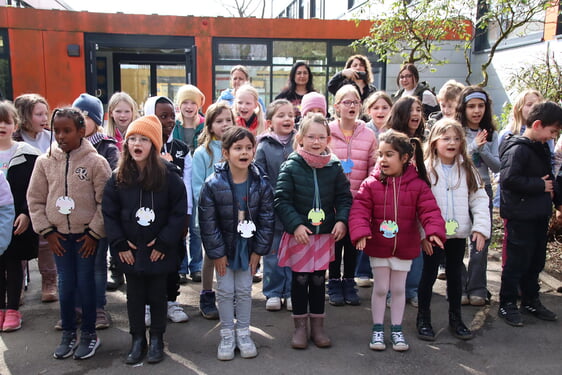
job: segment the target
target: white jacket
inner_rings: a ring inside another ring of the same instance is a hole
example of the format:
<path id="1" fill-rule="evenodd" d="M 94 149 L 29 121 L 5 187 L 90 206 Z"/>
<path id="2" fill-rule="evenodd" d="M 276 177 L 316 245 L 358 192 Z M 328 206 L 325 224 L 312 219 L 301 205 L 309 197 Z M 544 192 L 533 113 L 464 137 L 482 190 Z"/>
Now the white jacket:
<path id="1" fill-rule="evenodd" d="M 469 194 L 468 189 L 465 171 L 459 167 L 459 163 L 457 163 L 451 168 L 449 180 L 443 169 L 442 162 L 438 159 L 434 168 L 438 176 L 437 182 L 434 174 L 429 172 L 429 168 L 426 161 L 426 166 L 428 170 L 428 176 L 431 183 L 431 189 L 441 210 L 442 216 L 447 225 L 448 220 L 454 219 L 459 224 L 455 234 L 451 234 L 447 230 L 447 238 L 467 238 L 474 232 L 478 232 L 488 239 L 491 234 L 491 225 L 489 207 L 489 198 L 482 184 L 476 192 Z M 470 215 L 472 214 L 472 221 Z"/>

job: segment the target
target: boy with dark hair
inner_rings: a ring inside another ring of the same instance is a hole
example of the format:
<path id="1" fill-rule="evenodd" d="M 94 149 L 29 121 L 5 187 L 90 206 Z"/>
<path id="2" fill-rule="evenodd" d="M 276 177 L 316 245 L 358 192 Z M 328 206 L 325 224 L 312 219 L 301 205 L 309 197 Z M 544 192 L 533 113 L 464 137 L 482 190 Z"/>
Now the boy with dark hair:
<path id="1" fill-rule="evenodd" d="M 539 288 L 538 277 L 545 264 L 548 221 L 552 214 L 553 199 L 558 210 L 562 209 L 562 198 L 552 172 L 550 151 L 546 142 L 558 136 L 562 122 L 562 107 L 552 102 L 544 102 L 533 106 L 528 117 L 527 127 L 522 136 L 510 136 L 500 145 L 501 175 L 501 204 L 500 209 L 501 217 L 507 220 L 506 226 L 507 240 L 507 260 L 503 269 L 501 282 L 499 316 L 512 326 L 523 326 L 521 312 L 533 315 L 540 319 L 551 321 L 557 320 L 556 314 L 544 307 L 539 298 Z M 521 308 L 517 308 L 518 287 L 521 291 Z"/>

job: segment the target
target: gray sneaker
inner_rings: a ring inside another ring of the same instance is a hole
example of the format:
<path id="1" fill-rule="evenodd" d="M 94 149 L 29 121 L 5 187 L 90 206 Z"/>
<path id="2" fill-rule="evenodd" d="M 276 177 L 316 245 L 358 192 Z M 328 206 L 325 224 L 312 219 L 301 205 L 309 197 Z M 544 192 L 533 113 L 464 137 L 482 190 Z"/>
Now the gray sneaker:
<path id="1" fill-rule="evenodd" d="M 74 359 L 80 360 L 81 359 L 86 359 L 95 355 L 96 349 L 100 346 L 101 342 L 99 338 L 97 337 L 96 333 L 82 333 L 79 344 L 74 353 Z"/>
<path id="2" fill-rule="evenodd" d="M 232 360 L 234 357 L 236 346 L 235 334 L 233 329 L 220 329 L 220 335 L 221 339 L 218 347 L 217 354 L 217 358 L 224 361 L 228 360 Z"/>
<path id="3" fill-rule="evenodd" d="M 242 328 L 236 330 L 236 345 L 240 352 L 241 358 L 252 358 L 257 356 L 257 349 L 254 342 L 251 337 L 249 328 Z"/>
<path id="4" fill-rule="evenodd" d="M 74 352 L 77 346 L 76 332 L 72 331 L 63 331 L 61 341 L 59 345 L 55 350 L 54 355 L 53 353 L 54 358 L 58 359 L 62 359 L 70 357 Z"/>

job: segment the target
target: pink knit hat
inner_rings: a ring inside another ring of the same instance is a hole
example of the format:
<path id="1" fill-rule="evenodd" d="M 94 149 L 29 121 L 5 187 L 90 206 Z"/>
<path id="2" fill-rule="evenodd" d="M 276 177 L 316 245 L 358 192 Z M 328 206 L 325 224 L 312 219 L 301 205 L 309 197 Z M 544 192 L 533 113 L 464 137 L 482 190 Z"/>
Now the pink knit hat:
<path id="1" fill-rule="evenodd" d="M 303 117 L 311 110 L 315 108 L 321 108 L 324 116 L 328 115 L 327 114 L 327 110 L 326 99 L 322 94 L 315 92 L 311 92 L 304 95 L 301 101 L 301 114 Z"/>

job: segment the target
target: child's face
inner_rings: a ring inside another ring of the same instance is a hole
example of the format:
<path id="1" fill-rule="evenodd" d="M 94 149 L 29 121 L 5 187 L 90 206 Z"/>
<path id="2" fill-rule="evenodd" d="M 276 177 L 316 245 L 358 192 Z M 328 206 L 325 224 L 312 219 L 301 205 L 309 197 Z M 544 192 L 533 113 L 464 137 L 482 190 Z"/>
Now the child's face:
<path id="1" fill-rule="evenodd" d="M 0 143 L 7 143 L 11 142 L 12 135 L 15 130 L 15 123 L 13 119 L 14 118 L 10 118 L 10 122 L 6 122 L 0 121 Z"/>
<path id="2" fill-rule="evenodd" d="M 449 165 L 453 164 L 456 157 L 460 151 L 461 141 L 461 137 L 456 133 L 454 129 L 450 128 L 444 133 L 440 136 L 436 143 L 436 147 L 437 155 L 440 159 L 443 164 Z"/>
<path id="3" fill-rule="evenodd" d="M 236 170 L 240 171 L 248 168 L 253 160 L 255 151 L 254 149 L 254 145 L 249 138 L 246 137 L 233 143 L 228 150 L 223 150 L 223 157 L 228 163 L 231 170 Z"/>
<path id="4" fill-rule="evenodd" d="M 521 111 L 523 122 L 526 123 L 532 106 L 535 104 L 540 102 L 540 100 L 538 96 L 534 94 L 529 94 L 525 96 L 525 98 L 524 103 L 522 108 Z"/>
<path id="5" fill-rule="evenodd" d="M 183 101 L 180 106 L 180 111 L 183 118 L 188 119 L 193 119 L 197 117 L 198 113 L 199 107 L 197 103 L 193 101 L 188 99 Z"/>
<path id="6" fill-rule="evenodd" d="M 361 109 L 361 103 L 360 98 L 352 93 L 347 93 L 349 94 L 344 95 L 340 101 L 334 105 L 337 112 L 339 113 L 342 120 L 355 120 L 360 113 Z"/>
<path id="7" fill-rule="evenodd" d="M 408 135 L 412 136 L 415 132 L 419 126 L 423 118 L 422 107 L 419 103 L 415 102 L 411 105 L 410 111 L 410 115 L 408 123 L 408 127 L 410 134 Z"/>
<path id="8" fill-rule="evenodd" d="M 126 139 L 128 150 L 132 158 L 137 164 L 141 169 L 145 166 L 151 150 L 153 146 L 151 141 L 148 137 L 137 134 L 132 134 Z"/>
<path id="9" fill-rule="evenodd" d="M 457 103 L 456 101 L 446 100 L 439 100 L 439 102 L 440 108 L 442 113 L 445 118 L 454 118 L 455 116 Z"/>
<path id="10" fill-rule="evenodd" d="M 400 156 L 399 152 L 393 148 L 390 144 L 382 141 L 379 145 L 378 154 L 379 158 L 378 158 L 380 167 L 382 172 L 387 176 L 393 177 L 397 177 L 402 175 L 404 169 L 404 165 L 408 160 L 408 155 L 406 154 Z"/>
<path id="11" fill-rule="evenodd" d="M 541 121 L 535 121 L 532 125 L 532 132 L 530 138 L 534 141 L 545 143 L 552 139 L 555 140 L 558 136 L 560 132 L 560 128 L 557 124 L 545 126 L 542 125 Z"/>
<path id="12" fill-rule="evenodd" d="M 247 81 L 246 75 L 241 71 L 239 70 L 235 70 L 231 76 L 231 85 L 234 90 L 235 91 Z"/>
<path id="13" fill-rule="evenodd" d="M 391 106 L 387 102 L 387 101 L 381 98 L 371 105 L 369 109 L 369 114 L 372 119 L 374 125 L 379 129 L 384 125 L 387 119 L 391 109 Z"/>
<path id="14" fill-rule="evenodd" d="M 38 133 L 45 129 L 48 129 L 49 125 L 48 110 L 47 106 L 43 103 L 36 103 L 34 106 L 32 111 L 31 126 L 33 132 Z"/>
<path id="15" fill-rule="evenodd" d="M 86 116 L 84 116 L 85 118 L 85 125 L 86 127 L 85 136 L 88 137 L 92 135 L 97 132 L 97 125 L 90 117 Z"/>
<path id="16" fill-rule="evenodd" d="M 232 126 L 233 124 L 232 114 L 231 114 L 230 110 L 223 109 L 220 114 L 216 116 L 214 121 L 211 127 L 212 134 L 218 139 L 222 139 L 222 136 L 228 127 Z"/>
<path id="17" fill-rule="evenodd" d="M 325 111 L 324 109 L 319 107 L 314 107 L 316 108 L 309 109 L 306 113 L 302 113 L 303 118 L 307 113 L 318 113 L 324 115 Z"/>
<path id="18" fill-rule="evenodd" d="M 302 146 L 304 150 L 312 154 L 318 155 L 322 154 L 325 150 L 331 139 L 328 135 L 326 125 L 317 123 L 318 122 L 312 122 L 309 126 L 307 132 L 303 135 L 299 141 Z"/>
<path id="19" fill-rule="evenodd" d="M 162 126 L 162 134 L 164 142 L 167 141 L 172 131 L 175 124 L 175 113 L 173 105 L 169 103 L 157 103 L 155 107 L 155 114 L 158 118 Z"/>
<path id="20" fill-rule="evenodd" d="M 117 126 L 121 128 L 127 128 L 132 121 L 133 117 L 133 110 L 126 102 L 122 101 L 118 103 L 110 114 Z"/>
<path id="21" fill-rule="evenodd" d="M 484 115 L 486 108 L 485 102 L 481 99 L 475 98 L 469 100 L 466 104 L 465 114 L 468 124 L 468 126 L 475 129 L 478 128 L 481 121 Z"/>
<path id="22" fill-rule="evenodd" d="M 244 92 L 236 97 L 238 114 L 242 118 L 247 121 L 252 115 L 257 107 L 258 103 L 255 99 L 254 96 L 249 93 Z"/>
<path id="23" fill-rule="evenodd" d="M 85 127 L 78 129 L 76 125 L 72 119 L 67 117 L 55 117 L 53 125 L 53 129 L 54 135 L 59 147 L 65 152 L 68 153 L 76 149 L 80 146 L 81 140 L 85 135 Z"/>
<path id="24" fill-rule="evenodd" d="M 272 127 L 273 132 L 280 136 L 287 136 L 293 131 L 294 127 L 294 110 L 292 104 L 287 104 L 280 106 L 274 114 L 272 119 L 268 121 L 268 125 Z"/>

